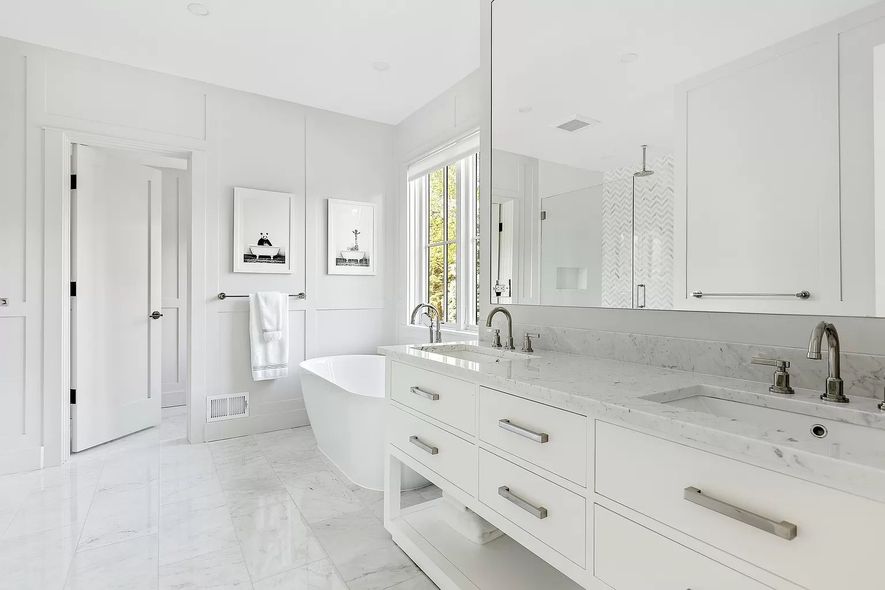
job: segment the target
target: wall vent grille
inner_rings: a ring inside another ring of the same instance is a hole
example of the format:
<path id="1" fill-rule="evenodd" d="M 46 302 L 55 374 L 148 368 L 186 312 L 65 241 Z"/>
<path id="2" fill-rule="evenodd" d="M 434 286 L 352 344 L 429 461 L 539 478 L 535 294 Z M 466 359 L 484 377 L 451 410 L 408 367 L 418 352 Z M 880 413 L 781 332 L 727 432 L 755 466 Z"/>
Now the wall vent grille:
<path id="1" fill-rule="evenodd" d="M 235 393 L 210 396 L 207 397 L 207 422 L 214 422 L 245 417 L 249 417 L 249 393 Z"/>

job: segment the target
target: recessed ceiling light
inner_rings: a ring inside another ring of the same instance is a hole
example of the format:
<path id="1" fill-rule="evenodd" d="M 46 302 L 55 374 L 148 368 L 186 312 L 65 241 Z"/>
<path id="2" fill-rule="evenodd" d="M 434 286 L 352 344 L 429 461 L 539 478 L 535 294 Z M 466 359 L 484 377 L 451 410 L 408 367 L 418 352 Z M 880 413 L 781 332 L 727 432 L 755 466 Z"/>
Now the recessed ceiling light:
<path id="1" fill-rule="evenodd" d="M 620 62 L 625 64 L 629 63 L 633 63 L 639 59 L 639 53 L 628 52 L 621 55 L 619 59 Z"/>
<path id="2" fill-rule="evenodd" d="M 529 105 L 523 105 L 525 106 L 521 106 L 518 108 L 518 112 L 523 114 L 531 112 L 533 109 L 533 107 Z"/>
<path id="3" fill-rule="evenodd" d="M 209 9 L 206 5 L 199 3 L 189 3 L 187 6 L 188 11 L 194 15 L 199 16 L 207 16 L 211 13 Z"/>
<path id="4" fill-rule="evenodd" d="M 390 70 L 390 64 L 385 61 L 376 61 L 372 63 L 372 67 L 379 72 L 384 72 Z"/>

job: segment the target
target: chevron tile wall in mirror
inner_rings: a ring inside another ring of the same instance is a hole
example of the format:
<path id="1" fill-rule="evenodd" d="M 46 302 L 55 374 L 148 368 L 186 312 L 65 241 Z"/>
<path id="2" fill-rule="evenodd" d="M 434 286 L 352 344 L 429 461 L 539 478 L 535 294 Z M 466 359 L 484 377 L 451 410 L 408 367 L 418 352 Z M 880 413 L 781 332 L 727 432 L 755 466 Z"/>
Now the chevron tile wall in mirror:
<path id="1" fill-rule="evenodd" d="M 771 0 L 762 5 L 635 0 L 631 2 L 495 0 L 492 7 L 491 303 L 561 306 L 863 316 L 885 316 L 885 3 L 862 0 Z"/>

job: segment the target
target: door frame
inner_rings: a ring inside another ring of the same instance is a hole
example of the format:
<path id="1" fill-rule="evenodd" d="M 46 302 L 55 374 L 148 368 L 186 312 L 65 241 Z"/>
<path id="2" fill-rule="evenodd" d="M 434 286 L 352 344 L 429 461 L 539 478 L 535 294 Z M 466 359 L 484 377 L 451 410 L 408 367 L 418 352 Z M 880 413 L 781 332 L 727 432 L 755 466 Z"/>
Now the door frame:
<path id="1" fill-rule="evenodd" d="M 70 458 L 70 293 L 70 251 L 71 220 L 70 195 L 71 145 L 78 143 L 104 148 L 150 152 L 154 154 L 187 159 L 190 172 L 190 196 L 187 207 L 190 229 L 187 248 L 188 263 L 187 284 L 187 354 L 188 362 L 186 383 L 187 437 L 190 443 L 203 442 L 204 432 L 196 427 L 205 412 L 205 397 L 195 393 L 206 392 L 206 358 L 202 346 L 193 346 L 206 340 L 206 305 L 205 230 L 207 179 L 207 159 L 205 151 L 188 146 L 166 145 L 64 129 L 43 127 L 44 240 L 43 291 L 43 450 L 42 467 L 59 465 Z"/>

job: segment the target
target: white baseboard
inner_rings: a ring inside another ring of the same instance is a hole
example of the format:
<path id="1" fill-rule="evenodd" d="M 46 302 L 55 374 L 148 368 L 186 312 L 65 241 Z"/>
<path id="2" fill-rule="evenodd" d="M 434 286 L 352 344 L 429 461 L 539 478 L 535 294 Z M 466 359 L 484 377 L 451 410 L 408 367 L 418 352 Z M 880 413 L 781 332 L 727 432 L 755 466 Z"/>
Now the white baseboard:
<path id="1" fill-rule="evenodd" d="M 182 406 L 186 405 L 186 392 L 182 390 L 183 391 L 175 391 L 163 392 L 161 396 L 161 404 L 163 408 Z"/>
<path id="2" fill-rule="evenodd" d="M 36 470 L 41 468 L 41 448 L 36 447 L 17 451 L 4 453 L 0 453 L 0 475 L 16 473 Z"/>

